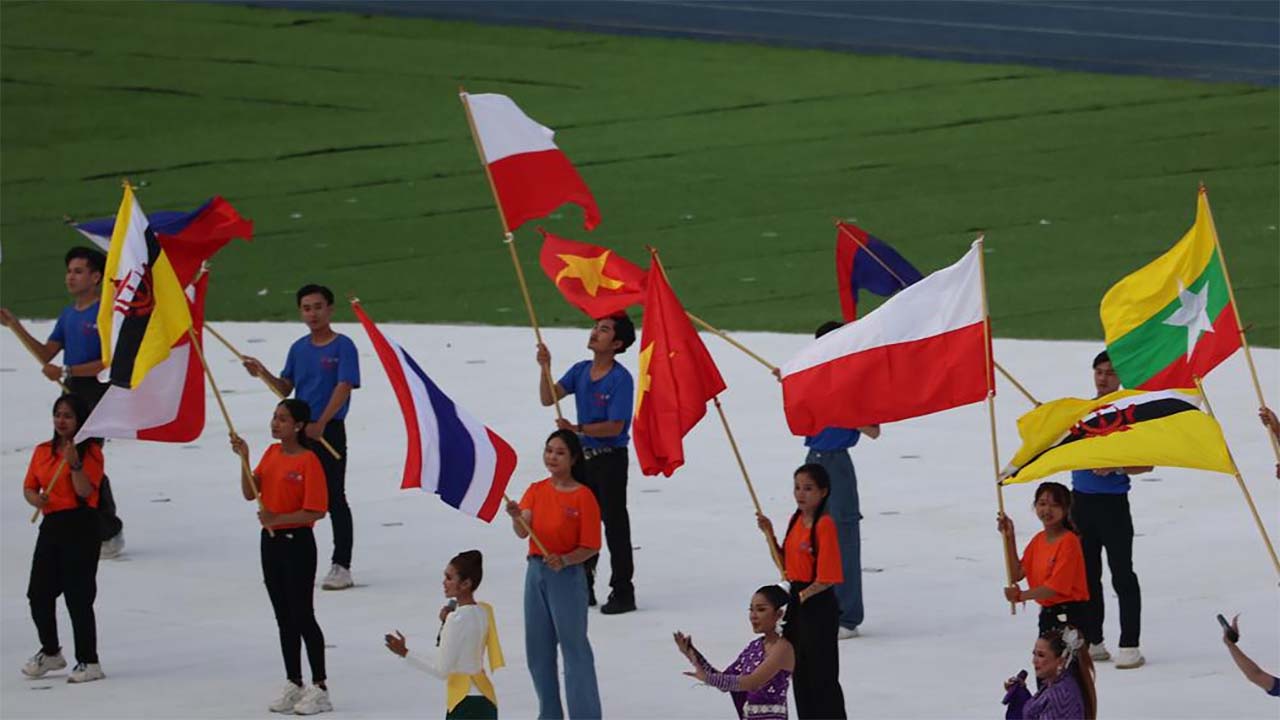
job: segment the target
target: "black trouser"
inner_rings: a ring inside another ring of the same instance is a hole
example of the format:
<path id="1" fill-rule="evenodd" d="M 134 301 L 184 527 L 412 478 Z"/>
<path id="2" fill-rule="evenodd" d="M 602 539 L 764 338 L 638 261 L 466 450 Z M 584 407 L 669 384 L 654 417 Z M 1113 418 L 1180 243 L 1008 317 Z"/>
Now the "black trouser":
<path id="1" fill-rule="evenodd" d="M 845 701 L 839 679 L 838 633 L 840 608 L 834 590 L 829 588 L 811 597 L 807 602 L 801 603 L 798 594 L 812 583 L 792 581 L 784 633 L 793 646 L 795 654 L 795 668 L 792 681 L 798 719 L 846 719 Z"/>
<path id="2" fill-rule="evenodd" d="M 1077 629 L 1081 634 L 1085 633 L 1086 628 L 1090 626 L 1088 601 L 1083 602 L 1068 602 L 1046 607 L 1041 607 L 1038 619 L 1038 632 L 1042 635 L 1049 630 L 1069 625 Z"/>
<path id="3" fill-rule="evenodd" d="M 585 469 L 586 485 L 593 493 L 600 507 L 606 542 L 609 552 L 611 575 L 610 584 L 613 595 L 623 599 L 634 600 L 634 566 L 629 515 L 627 507 L 627 476 L 628 456 L 627 449 L 623 447 L 587 458 Z M 598 553 L 586 562 L 588 586 L 593 589 L 598 557 Z"/>
<path id="4" fill-rule="evenodd" d="M 333 540 L 332 563 L 350 569 L 353 543 L 353 524 L 351 511 L 345 493 L 345 473 L 347 465 L 347 447 L 344 420 L 330 420 L 326 426 L 323 437 L 341 455 L 341 459 L 336 459 L 321 443 L 313 443 L 311 449 L 318 457 L 325 472 L 328 497 L 328 514 L 331 521 Z"/>
<path id="5" fill-rule="evenodd" d="M 108 477 L 104 476 L 99 488 L 99 502 L 97 510 L 100 524 L 100 539 L 105 541 L 118 535 L 122 530 L 123 524 L 119 517 Z M 69 391 L 85 400 L 91 413 L 110 385 L 106 383 L 99 383 L 95 377 L 72 377 L 67 379 L 66 384 Z"/>
<path id="6" fill-rule="evenodd" d="M 93 509 L 86 506 L 52 513 L 45 517 L 40 527 L 33 556 L 27 595 L 43 652 L 48 656 L 60 652 L 56 614 L 56 598 L 63 594 L 72 623 L 75 645 L 75 655 L 77 663 L 97 663 L 96 626 L 93 604 L 96 597 L 96 577 L 100 546 L 96 514 Z"/>
<path id="7" fill-rule="evenodd" d="M 264 529 L 261 533 L 260 553 L 264 580 L 277 622 L 287 679 L 297 684 L 302 685 L 301 647 L 304 640 L 314 683 L 321 683 L 326 679 L 323 634 L 315 616 L 313 604 L 313 592 L 316 572 L 317 552 L 312 528 L 276 529 L 274 538 Z"/>
<path id="8" fill-rule="evenodd" d="M 1105 549 L 1113 587 L 1118 597 L 1121 633 L 1119 647 L 1135 647 L 1139 646 L 1141 605 L 1141 596 L 1139 582 L 1132 565 L 1132 554 L 1134 531 L 1127 494 L 1096 494 L 1073 492 L 1072 518 L 1081 538 L 1090 597 L 1084 638 L 1091 644 L 1102 643 L 1105 608 L 1101 579 L 1102 572 L 1101 553 Z"/>

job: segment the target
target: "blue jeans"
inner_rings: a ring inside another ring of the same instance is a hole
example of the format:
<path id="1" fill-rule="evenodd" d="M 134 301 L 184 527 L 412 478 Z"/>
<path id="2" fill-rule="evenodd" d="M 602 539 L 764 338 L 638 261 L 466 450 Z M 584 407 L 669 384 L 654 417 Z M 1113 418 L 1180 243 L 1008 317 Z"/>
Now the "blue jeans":
<path id="1" fill-rule="evenodd" d="M 840 608 L 839 624 L 846 628 L 855 628 L 863 622 L 864 616 L 861 570 L 860 541 L 860 523 L 861 517 L 856 475 L 848 450 L 828 451 L 810 450 L 805 461 L 809 463 L 818 463 L 826 469 L 831 481 L 831 487 L 828 502 L 828 512 L 836 524 L 840 547 L 844 582 L 834 587 Z"/>
<path id="2" fill-rule="evenodd" d="M 569 715 L 573 719 L 595 719 L 603 717 L 592 649 L 587 634 L 588 600 L 585 568 L 581 565 L 574 565 L 557 572 L 552 570 L 537 556 L 528 559 L 524 596 L 525 642 L 527 662 L 539 702 L 538 718 L 542 720 L 561 720 L 565 716 L 560 697 L 557 644 L 563 654 L 565 667 L 565 686 Z"/>

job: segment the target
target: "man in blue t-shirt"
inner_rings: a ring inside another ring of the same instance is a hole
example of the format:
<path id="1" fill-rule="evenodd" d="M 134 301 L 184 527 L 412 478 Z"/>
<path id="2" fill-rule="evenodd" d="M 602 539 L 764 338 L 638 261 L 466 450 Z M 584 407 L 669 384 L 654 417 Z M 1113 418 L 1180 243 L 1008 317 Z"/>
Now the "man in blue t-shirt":
<path id="1" fill-rule="evenodd" d="M 818 435 L 806 437 L 805 446 L 809 449 L 805 463 L 818 463 L 826 469 L 831 483 L 827 508 L 837 527 L 844 581 L 834 587 L 840 608 L 838 639 L 847 639 L 859 636 L 858 627 L 864 619 L 864 611 L 861 576 L 860 535 L 860 505 L 855 471 L 848 450 L 856 445 L 863 434 L 874 440 L 880 436 L 880 425 L 871 425 L 854 429 L 833 427 L 824 428 Z M 829 321 L 818 328 L 815 333 L 816 339 L 843 326 L 840 322 Z"/>
<path id="2" fill-rule="evenodd" d="M 24 344 L 35 352 L 44 364 L 42 372 L 50 381 L 61 382 L 70 393 L 83 397 L 91 413 L 110 384 L 97 381 L 97 375 L 104 368 L 97 324 L 102 279 L 106 261 L 105 254 L 94 248 L 79 246 L 70 249 L 64 257 L 66 287 L 73 303 L 63 308 L 48 339 L 41 344 L 8 309 L 0 308 L 0 324 L 12 329 Z M 124 547 L 123 525 L 117 514 L 109 479 L 104 476 L 99 491 L 100 534 L 102 539 L 100 557 L 108 559 L 118 557 Z M 63 365 L 51 362 L 61 351 Z"/>
<path id="3" fill-rule="evenodd" d="M 353 541 L 353 524 L 351 511 L 345 493 L 345 473 L 347 465 L 345 422 L 352 390 L 360 386 L 358 353 L 351 338 L 334 331 L 331 326 L 334 298 L 330 288 L 309 283 L 297 291 L 296 297 L 301 319 L 311 332 L 293 343 L 280 376 L 273 376 L 257 358 L 244 357 L 244 366 L 249 373 L 268 382 L 284 397 L 291 393 L 308 404 L 312 420 L 306 425 L 305 434 L 317 446 L 313 449 L 325 470 L 328 495 L 328 514 L 331 520 L 334 546 L 330 570 L 320 585 L 327 590 L 342 590 L 354 585 L 350 570 Z M 334 449 L 339 458 L 318 443 L 322 438 Z"/>
<path id="4" fill-rule="evenodd" d="M 557 400 L 571 394 L 575 397 L 577 424 L 558 418 L 557 427 L 578 432 L 584 449 L 586 483 L 594 494 L 600 507 L 611 566 L 610 597 L 601 608 L 603 614 L 618 614 L 635 610 L 634 569 L 629 516 L 626 499 L 629 431 L 634 401 L 634 383 L 631 375 L 614 357 L 624 352 L 635 340 L 635 328 L 629 317 L 623 313 L 598 320 L 591 331 L 587 346 L 594 357 L 574 364 L 553 386 L 550 382 L 550 355 L 545 345 L 538 345 L 537 361 L 540 366 L 539 392 L 542 406 L 550 406 Z M 594 582 L 598 555 L 587 561 L 589 604 L 595 605 Z"/>
<path id="5" fill-rule="evenodd" d="M 1134 530 L 1128 497 L 1131 484 L 1130 475 L 1151 471 L 1151 466 L 1072 471 L 1072 519 L 1080 536 L 1085 562 L 1089 593 L 1088 624 L 1083 630 L 1093 660 L 1104 661 L 1112 658 L 1103 642 L 1103 625 L 1105 609 L 1101 580 L 1101 555 L 1105 548 L 1113 587 L 1118 597 L 1120 624 L 1119 648 L 1115 661 L 1117 669 L 1139 668 L 1145 661 L 1139 648 L 1141 601 L 1140 586 L 1132 564 Z M 1106 351 L 1094 357 L 1093 368 L 1096 398 L 1120 390 L 1120 382 Z"/>

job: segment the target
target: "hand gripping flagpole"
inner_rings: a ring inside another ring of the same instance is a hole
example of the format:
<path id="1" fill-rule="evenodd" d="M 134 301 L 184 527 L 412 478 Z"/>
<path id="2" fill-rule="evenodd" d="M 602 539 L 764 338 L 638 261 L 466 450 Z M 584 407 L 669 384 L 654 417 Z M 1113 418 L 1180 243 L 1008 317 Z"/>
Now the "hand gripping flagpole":
<path id="1" fill-rule="evenodd" d="M 526 532 L 545 557 L 550 554 L 543 542 L 539 539 L 529 523 L 524 519 L 523 514 L 514 517 L 517 521 Z M 509 504 L 514 502 L 505 492 L 503 495 L 503 500 Z"/>
<path id="2" fill-rule="evenodd" d="M 1199 192 L 1205 194 L 1207 214 L 1214 241 L 1215 249 L 1222 268 L 1224 278 L 1226 282 L 1230 303 L 1236 320 L 1240 341 L 1251 376 L 1260 407 L 1267 407 L 1260 384 L 1256 368 L 1252 358 L 1246 335 L 1245 327 L 1241 319 L 1238 306 L 1223 253 L 1207 196 L 1207 188 L 1200 182 Z M 1276 460 L 1280 464 L 1280 439 L 1268 428 L 1267 434 L 1271 444 Z"/>
<path id="3" fill-rule="evenodd" d="M 47 497 L 55 485 L 67 463 L 64 455 L 56 467 L 52 478 L 49 484 L 41 494 Z M 40 518 L 42 507 L 37 507 L 33 513 L 30 522 L 33 524 Z"/>
<path id="4" fill-rule="evenodd" d="M 27 338 L 20 334 L 16 328 L 12 328 L 14 334 L 23 346 L 37 361 L 42 368 L 47 364 L 47 361 L 43 360 L 36 348 L 29 344 Z M 65 394 L 69 394 L 71 390 L 60 380 L 54 380 Z"/>
<path id="5" fill-rule="evenodd" d="M 861 248 L 885 270 L 905 289 L 909 284 L 881 258 L 876 254 L 872 248 L 855 235 L 849 231 L 839 219 L 835 219 L 837 230 L 853 241 Z M 1036 407 L 1042 404 L 1017 380 L 1004 368 L 997 362 L 992 359 L 991 364 L 1029 401 Z"/>
<path id="6" fill-rule="evenodd" d="M 986 293 L 986 281 L 984 251 L 984 235 L 980 235 L 976 241 L 979 252 L 979 265 L 982 290 L 985 367 L 986 381 L 988 385 L 987 399 L 993 467 L 995 474 L 999 515 L 1004 516 L 1005 512 L 997 440 L 994 402 L 995 390 L 993 382 L 989 312 Z M 1010 554 L 1002 548 L 1002 555 L 1005 561 L 1007 585 L 1013 585 L 1014 570 L 1009 560 Z M 1016 615 L 1016 604 L 1010 601 L 1010 613 Z M 1002 543 L 1008 544 L 1007 536 L 1002 535 Z"/>
<path id="7" fill-rule="evenodd" d="M 188 328 L 187 333 L 193 350 L 199 359 L 207 379 L 214 394 L 229 431 L 229 436 L 237 437 L 233 424 L 215 380 L 208 365 L 200 343 L 193 328 Z M 260 510 L 265 511 L 260 494 L 247 458 L 239 455 L 243 476 L 249 478 L 249 483 Z M 266 528 L 269 535 L 274 537 L 274 530 Z"/>
<path id="8" fill-rule="evenodd" d="M 1237 482 L 1265 544 L 1278 576 L 1280 576 L 1280 561 L 1254 503 L 1250 493 L 1242 477 L 1233 455 L 1227 445 L 1227 453 Z M 1193 377 L 1196 387 L 1204 402 L 1205 408 L 1210 417 L 1216 419 L 1211 406 L 1199 377 Z"/>
<path id="9" fill-rule="evenodd" d="M 478 155 L 480 163 L 484 170 L 502 226 L 504 241 L 508 248 L 523 298 L 538 345 L 544 345 L 526 281 L 518 256 L 514 236 L 503 214 L 499 195 L 485 156 L 482 141 L 476 127 L 465 88 L 459 86 L 459 97 L 464 109 L 470 130 Z M 558 420 L 564 419 L 549 367 L 544 365 L 542 374 L 544 382 L 549 390 Z"/>
<path id="10" fill-rule="evenodd" d="M 238 351 L 228 340 L 205 322 L 203 329 L 211 334 L 219 341 L 241 362 L 245 361 L 245 356 Z M 325 438 L 321 437 L 319 442 L 335 460 L 341 460 L 342 456 L 336 450 Z M 281 400 L 285 399 L 285 395 L 272 383 L 266 377 L 260 377 L 264 384 Z"/>

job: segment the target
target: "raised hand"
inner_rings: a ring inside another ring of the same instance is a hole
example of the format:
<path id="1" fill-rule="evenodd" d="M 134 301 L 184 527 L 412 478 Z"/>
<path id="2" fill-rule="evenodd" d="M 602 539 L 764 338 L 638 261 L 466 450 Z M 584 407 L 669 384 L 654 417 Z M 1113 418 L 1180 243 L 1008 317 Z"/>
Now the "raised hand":
<path id="1" fill-rule="evenodd" d="M 389 633 L 384 636 L 385 645 L 389 651 L 401 657 L 405 657 L 408 651 L 405 637 L 397 629 L 393 634 Z"/>

